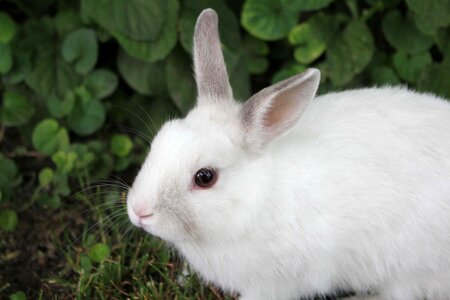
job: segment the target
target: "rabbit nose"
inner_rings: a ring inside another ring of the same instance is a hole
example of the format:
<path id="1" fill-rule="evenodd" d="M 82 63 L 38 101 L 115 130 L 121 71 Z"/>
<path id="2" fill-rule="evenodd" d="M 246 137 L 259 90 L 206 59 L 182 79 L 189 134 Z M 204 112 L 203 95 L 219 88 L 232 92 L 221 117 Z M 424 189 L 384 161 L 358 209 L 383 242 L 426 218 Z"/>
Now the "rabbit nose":
<path id="1" fill-rule="evenodd" d="M 140 207 L 135 204 L 130 203 L 130 205 L 128 205 L 128 214 L 131 221 L 135 226 L 141 227 L 144 225 L 144 221 L 150 220 L 154 213 L 146 207 Z"/>
<path id="2" fill-rule="evenodd" d="M 143 219 L 151 217 L 153 214 L 149 208 L 148 206 L 143 203 L 137 202 L 139 203 L 132 203 L 132 205 L 131 206 L 133 211 L 138 218 Z"/>

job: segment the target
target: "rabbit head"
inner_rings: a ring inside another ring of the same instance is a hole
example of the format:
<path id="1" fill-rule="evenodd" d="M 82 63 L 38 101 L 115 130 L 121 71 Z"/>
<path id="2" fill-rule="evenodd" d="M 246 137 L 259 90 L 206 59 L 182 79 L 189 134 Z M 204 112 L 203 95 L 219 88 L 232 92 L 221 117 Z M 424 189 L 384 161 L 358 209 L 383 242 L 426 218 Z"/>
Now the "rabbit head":
<path id="1" fill-rule="evenodd" d="M 223 240 L 238 239 L 256 225 L 259 212 L 265 209 L 266 193 L 270 186 L 270 165 L 262 163 L 264 152 L 272 141 L 286 133 L 296 122 L 310 100 L 314 98 L 320 79 L 319 70 L 311 69 L 260 91 L 242 104 L 234 100 L 222 52 L 218 31 L 218 17 L 212 9 L 205 9 L 198 18 L 194 36 L 194 68 L 198 95 L 196 107 L 191 110 L 185 118 L 169 121 L 161 129 L 152 142 L 151 150 L 129 192 L 127 201 L 128 213 L 132 223 L 159 237 L 174 243 L 192 240 Z"/>

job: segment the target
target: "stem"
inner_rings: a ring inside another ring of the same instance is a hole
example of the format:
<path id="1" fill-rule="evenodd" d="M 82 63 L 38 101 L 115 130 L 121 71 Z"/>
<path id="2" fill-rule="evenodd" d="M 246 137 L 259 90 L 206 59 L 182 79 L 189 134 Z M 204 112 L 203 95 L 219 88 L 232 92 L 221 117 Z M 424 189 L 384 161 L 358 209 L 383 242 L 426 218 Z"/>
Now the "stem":
<path id="1" fill-rule="evenodd" d="M 346 4 L 353 18 L 356 19 L 359 17 L 358 12 L 358 5 L 356 1 L 354 0 L 346 0 Z"/>
<path id="2" fill-rule="evenodd" d="M 9 283 L 5 283 L 4 285 L 0 287 L 0 292 L 2 292 L 7 289 L 10 285 Z"/>
<path id="3" fill-rule="evenodd" d="M 36 151 L 29 151 L 27 152 L 18 154 L 14 152 L 9 152 L 5 154 L 5 157 L 10 158 L 21 157 L 25 156 L 26 157 L 33 157 L 39 159 L 43 159 L 46 157 L 40 153 Z M 1 135 L 0 137 L 0 142 L 1 140 Z"/>
<path id="4" fill-rule="evenodd" d="M 4 125 L 1 125 L 0 128 L 0 143 L 1 143 L 4 137 L 6 129 L 5 129 Z"/>
<path id="5" fill-rule="evenodd" d="M 34 192 L 30 200 L 22 206 L 19 210 L 19 212 L 23 211 L 27 209 L 32 206 L 37 199 L 37 198 L 41 191 L 42 187 L 40 185 Z"/>
<path id="6" fill-rule="evenodd" d="M 34 12 L 30 9 L 29 9 L 27 5 L 23 4 L 22 1 L 12 1 L 10 0 L 10 2 L 14 3 L 17 7 L 30 17 L 32 17 L 34 16 Z"/>
<path id="7" fill-rule="evenodd" d="M 362 16 L 361 19 L 365 22 L 369 19 L 376 13 L 380 11 L 384 10 L 385 7 L 383 2 L 381 1 L 379 1 L 369 9 L 367 9 L 362 12 Z"/>

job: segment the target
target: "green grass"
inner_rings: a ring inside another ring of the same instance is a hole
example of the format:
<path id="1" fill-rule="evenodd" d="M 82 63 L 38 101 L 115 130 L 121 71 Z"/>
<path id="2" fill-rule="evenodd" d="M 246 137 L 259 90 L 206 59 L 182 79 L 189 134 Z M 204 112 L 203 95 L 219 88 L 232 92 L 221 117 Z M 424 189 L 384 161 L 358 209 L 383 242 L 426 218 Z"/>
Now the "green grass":
<path id="1" fill-rule="evenodd" d="M 211 286 L 201 284 L 198 278 L 180 258 L 176 251 L 170 248 L 162 241 L 132 226 L 127 217 L 126 212 L 125 193 L 114 191 L 126 188 L 121 184 L 108 182 L 95 186 L 84 186 L 82 191 L 67 199 L 58 210 L 45 210 L 36 207 L 23 211 L 30 216 L 20 215 L 21 221 L 19 227 L 12 233 L 0 235 L 1 264 L 6 263 L 7 268 L 0 272 L 0 282 L 5 281 L 0 287 L 0 299 L 18 291 L 24 291 L 28 299 L 232 299 L 221 294 L 219 290 Z M 100 262 L 91 260 L 89 252 L 93 245 L 101 242 L 109 247 L 110 255 Z M 25 231 L 33 230 L 30 238 Z M 25 265 L 29 265 L 29 270 L 24 272 Z M 23 262 L 24 258 L 30 262 Z"/>

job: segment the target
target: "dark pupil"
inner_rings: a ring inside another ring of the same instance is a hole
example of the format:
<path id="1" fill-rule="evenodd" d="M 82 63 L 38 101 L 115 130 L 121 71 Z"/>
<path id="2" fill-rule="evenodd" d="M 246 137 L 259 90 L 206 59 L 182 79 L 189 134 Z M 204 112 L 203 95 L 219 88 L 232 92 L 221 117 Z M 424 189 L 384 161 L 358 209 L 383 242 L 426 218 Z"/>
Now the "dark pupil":
<path id="1" fill-rule="evenodd" d="M 197 172 L 195 176 L 195 182 L 198 186 L 202 187 L 206 187 L 210 185 L 213 181 L 215 176 L 214 171 L 210 169 L 203 168 L 198 171 Z"/>

